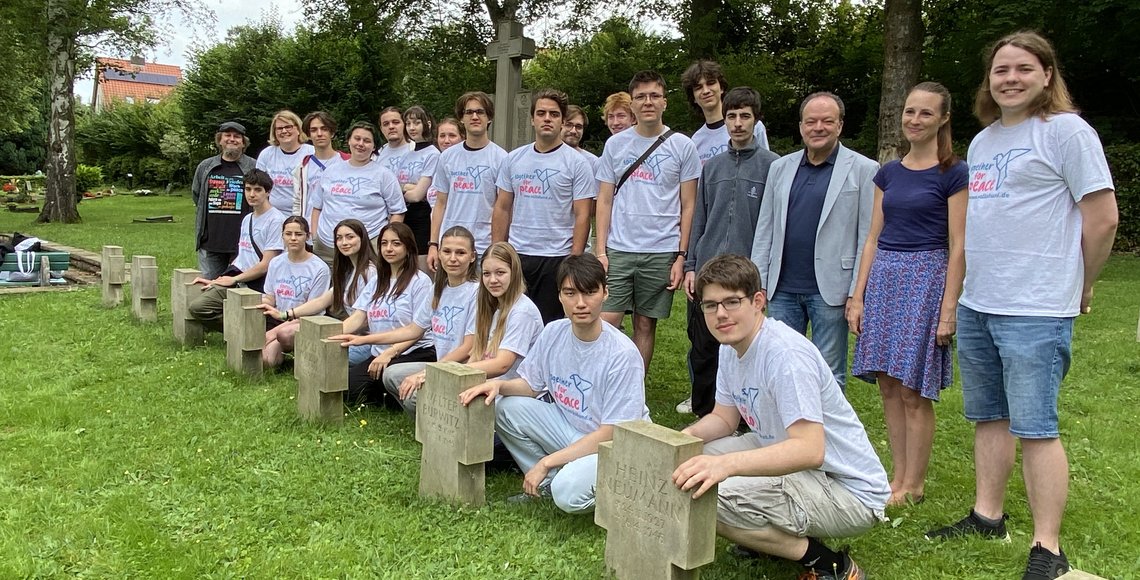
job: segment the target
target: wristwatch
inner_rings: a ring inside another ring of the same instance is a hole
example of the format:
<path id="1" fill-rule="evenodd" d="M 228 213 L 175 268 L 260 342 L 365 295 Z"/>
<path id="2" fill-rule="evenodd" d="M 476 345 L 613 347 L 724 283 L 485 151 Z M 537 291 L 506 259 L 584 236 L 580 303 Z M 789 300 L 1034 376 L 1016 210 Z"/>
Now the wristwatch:
<path id="1" fill-rule="evenodd" d="M 675 260 L 676 258 L 677 257 L 685 258 L 687 259 L 688 252 L 684 250 L 679 251 L 675 252 Z"/>

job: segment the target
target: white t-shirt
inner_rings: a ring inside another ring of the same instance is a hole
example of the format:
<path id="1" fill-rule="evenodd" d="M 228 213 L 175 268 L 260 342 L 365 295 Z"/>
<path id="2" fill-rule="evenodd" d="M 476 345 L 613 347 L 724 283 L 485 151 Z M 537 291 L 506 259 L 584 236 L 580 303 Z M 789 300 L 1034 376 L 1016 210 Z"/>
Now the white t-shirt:
<path id="1" fill-rule="evenodd" d="M 346 282 L 343 290 L 342 301 L 344 305 L 345 316 L 351 316 L 356 310 L 353 306 L 358 296 L 365 294 L 365 289 L 376 277 L 376 269 L 374 265 L 369 264 L 362 280 L 359 280 L 355 289 L 355 296 L 351 296 L 350 293 L 353 289 L 350 283 L 355 275 L 355 269 Z"/>
<path id="2" fill-rule="evenodd" d="M 372 298 L 376 288 L 376 279 L 371 280 L 364 290 L 360 292 L 353 305 L 353 309 L 364 310 L 367 314 L 369 333 L 374 334 L 391 330 L 413 323 L 415 312 L 431 299 L 432 285 L 430 277 L 418 270 L 406 289 L 397 296 L 392 296 L 397 279 L 391 278 L 388 292 L 373 302 Z M 404 352 L 410 352 L 418 349 L 432 346 L 431 337 L 426 335 Z M 372 355 L 376 356 L 391 345 L 387 344 L 373 344 Z"/>
<path id="3" fill-rule="evenodd" d="M 572 245 L 575 221 L 573 206 L 574 201 L 596 198 L 596 184 L 587 161 L 572 148 L 561 144 L 554 149 L 545 153 L 538 152 L 532 143 L 520 147 L 511 152 L 500 166 L 496 185 L 500 189 L 513 192 L 513 206 L 509 237 L 509 241 L 519 254 L 535 256 L 554 257 L 569 255 Z"/>
<path id="4" fill-rule="evenodd" d="M 693 133 L 692 139 L 697 151 L 702 166 L 715 156 L 728 151 L 730 144 L 730 137 L 724 120 L 711 126 L 705 123 Z M 758 149 L 769 149 L 769 145 L 765 127 L 761 121 L 757 120 L 754 130 L 754 137 Z"/>
<path id="5" fill-rule="evenodd" d="M 497 379 L 507 380 L 519 377 L 518 369 L 530 351 L 537 338 L 544 328 L 541 314 L 530 298 L 523 294 L 517 300 L 507 315 L 506 328 L 498 348 L 509 351 L 517 355 L 515 360 L 511 367 Z M 474 335 L 476 331 L 476 317 L 472 316 L 468 322 L 467 334 Z M 492 321 L 489 336 L 494 335 L 500 310 L 496 310 L 492 315 Z M 489 353 L 484 356 L 484 360 L 493 358 L 496 353 Z"/>
<path id="6" fill-rule="evenodd" d="M 615 194 L 607 243 L 608 247 L 627 252 L 654 253 L 674 252 L 679 250 L 681 205 L 680 198 L 680 183 L 700 178 L 701 167 L 693 140 L 677 132 L 669 138 L 642 163 Z M 656 141 L 658 137 L 643 137 L 632 127 L 609 138 L 600 159 L 596 176 L 599 181 L 616 185 L 627 169 Z"/>
<path id="7" fill-rule="evenodd" d="M 265 293 L 274 295 L 275 307 L 281 312 L 297 307 L 327 291 L 330 284 L 330 274 L 328 266 L 317 256 L 310 253 L 305 261 L 293 262 L 289 260 L 288 254 L 284 253 L 275 257 L 270 261 L 264 287 Z"/>
<path id="8" fill-rule="evenodd" d="M 581 148 L 575 150 L 584 158 L 585 158 L 589 165 L 591 170 L 591 176 L 596 175 L 597 165 L 600 158 L 588 150 Z"/>
<path id="9" fill-rule="evenodd" d="M 360 219 L 364 224 L 370 238 L 378 237 L 380 229 L 387 225 L 390 215 L 406 213 L 406 208 L 402 192 L 394 174 L 373 160 L 360 168 L 347 162 L 328 167 L 322 177 L 318 195 L 313 197 L 313 207 L 321 210 L 317 227 L 317 234 L 322 242 L 331 247 L 334 242 L 333 231 L 337 223 L 348 218 Z"/>
<path id="10" fill-rule="evenodd" d="M 437 148 L 429 145 L 409 152 L 402 157 L 395 173 L 398 181 L 401 185 L 411 184 L 415 186 L 422 177 L 434 178 L 440 154 Z"/>
<path id="11" fill-rule="evenodd" d="M 252 242 L 256 241 L 258 247 L 262 253 L 268 250 L 283 250 L 282 227 L 287 215 L 271 206 L 268 210 L 259 215 L 251 212 L 242 218 L 238 246 L 238 253 L 232 265 L 243 272 L 251 268 L 260 262 Z"/>
<path id="12" fill-rule="evenodd" d="M 543 330 L 518 371 L 534 391 L 550 393 L 562 417 L 570 426 L 583 435 L 591 433 L 603 425 L 611 425 L 630 420 L 649 420 L 649 411 L 645 404 L 643 361 L 632 341 L 624 334 L 608 323 L 603 323 L 601 335 L 592 342 L 581 341 L 574 334 L 569 320 L 561 319 L 552 322 Z"/>
<path id="13" fill-rule="evenodd" d="M 891 493 L 885 470 L 870 443 L 863 425 L 840 389 L 829 367 L 818 350 L 809 340 L 778 320 L 767 318 L 742 358 L 731 346 L 720 346 L 715 399 L 717 404 L 735 407 L 753 432 L 759 435 L 763 447 L 787 440 L 787 427 L 800 420 L 823 424 L 825 438 L 825 454 L 821 470 L 834 478 L 870 509 L 881 513 Z"/>
<path id="14" fill-rule="evenodd" d="M 304 170 L 303 174 L 306 181 L 305 188 L 304 205 L 300 208 L 301 216 L 308 220 L 312 211 L 314 198 L 319 195 L 322 176 L 327 168 L 346 162 L 346 160 L 338 150 L 331 158 L 324 160 L 319 159 L 314 155 L 309 158 L 308 162 L 304 164 Z M 313 223 L 309 227 L 316 227 Z"/>
<path id="15" fill-rule="evenodd" d="M 294 153 L 286 153 L 277 146 L 266 147 L 259 153 L 256 163 L 256 168 L 267 172 L 273 180 L 274 184 L 270 194 L 270 202 L 273 206 L 286 215 L 290 215 L 293 210 L 294 192 L 294 171 L 301 163 L 305 156 L 314 153 L 313 145 L 304 142 Z"/>
<path id="16" fill-rule="evenodd" d="M 1082 222 L 1077 203 L 1088 193 L 1114 188 L 1104 152 L 1096 132 L 1076 114 L 1058 114 L 1047 121 L 1035 116 L 1009 128 L 997 122 L 982 130 L 971 143 L 968 154 L 969 192 L 965 238 L 966 272 L 960 303 L 974 310 L 997 315 L 1067 317 L 1078 316 L 1083 285 Z"/>
<path id="17" fill-rule="evenodd" d="M 451 227 L 458 225 L 467 228 L 474 236 L 477 253 L 481 255 L 491 243 L 490 223 L 493 206 L 497 191 L 495 183 L 499 167 L 507 153 L 497 144 L 491 142 L 487 146 L 476 150 L 469 149 L 466 143 L 456 144 L 440 154 L 433 184 L 439 194 L 447 196 L 446 206 L 439 232 L 440 236 Z"/>
<path id="18" fill-rule="evenodd" d="M 475 298 L 479 284 L 474 281 L 467 281 L 456 287 L 445 286 L 441 293 L 439 302 L 436 308 L 431 307 L 432 295 L 420 306 L 415 315 L 414 323 L 421 328 L 425 329 L 434 342 L 438 361 L 453 351 L 461 344 L 467 332 L 469 321 L 474 320 L 475 308 Z"/>
<path id="19" fill-rule="evenodd" d="M 402 162 L 404 157 L 413 151 L 415 144 L 411 142 L 407 142 L 399 147 L 393 147 L 385 143 L 377 153 L 374 160 L 382 166 L 390 171 L 395 175 L 398 171 L 399 167 Z"/>

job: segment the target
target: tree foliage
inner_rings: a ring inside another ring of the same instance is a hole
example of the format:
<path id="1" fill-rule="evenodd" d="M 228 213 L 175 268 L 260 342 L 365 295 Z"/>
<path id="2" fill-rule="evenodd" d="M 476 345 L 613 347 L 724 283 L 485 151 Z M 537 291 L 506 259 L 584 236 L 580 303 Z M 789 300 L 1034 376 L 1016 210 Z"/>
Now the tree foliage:
<path id="1" fill-rule="evenodd" d="M 176 96 L 155 104 L 143 101 L 134 103 L 116 102 L 97 114 L 89 112 L 78 117 L 76 138 L 80 163 L 102 168 L 104 177 L 119 182 L 127 182 L 129 173 L 134 183 L 159 186 L 175 180 L 185 183 L 189 181 L 189 153 L 182 135 L 180 110 Z"/>

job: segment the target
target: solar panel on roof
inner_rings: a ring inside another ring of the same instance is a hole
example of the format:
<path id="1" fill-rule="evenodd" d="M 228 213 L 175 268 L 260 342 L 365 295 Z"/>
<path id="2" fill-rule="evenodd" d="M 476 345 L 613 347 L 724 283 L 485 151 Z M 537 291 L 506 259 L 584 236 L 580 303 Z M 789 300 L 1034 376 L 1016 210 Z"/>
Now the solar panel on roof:
<path id="1" fill-rule="evenodd" d="M 178 81 L 177 76 L 143 72 L 133 73 L 121 71 L 113 69 L 106 69 L 104 72 L 104 79 L 109 80 L 120 80 L 130 82 L 134 82 L 170 86 L 176 85 Z"/>

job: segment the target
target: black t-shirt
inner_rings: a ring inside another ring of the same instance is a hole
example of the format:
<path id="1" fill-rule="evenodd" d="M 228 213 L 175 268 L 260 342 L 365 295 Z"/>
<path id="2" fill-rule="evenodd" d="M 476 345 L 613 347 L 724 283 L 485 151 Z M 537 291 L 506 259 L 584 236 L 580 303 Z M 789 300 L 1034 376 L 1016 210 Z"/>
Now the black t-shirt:
<path id="1" fill-rule="evenodd" d="M 206 218 L 202 232 L 201 247 L 207 251 L 227 253 L 236 253 L 239 239 L 242 217 L 252 210 L 245 199 L 242 170 L 238 163 L 223 160 L 219 166 L 209 173 L 206 180 L 206 190 L 204 194 L 206 206 Z"/>

